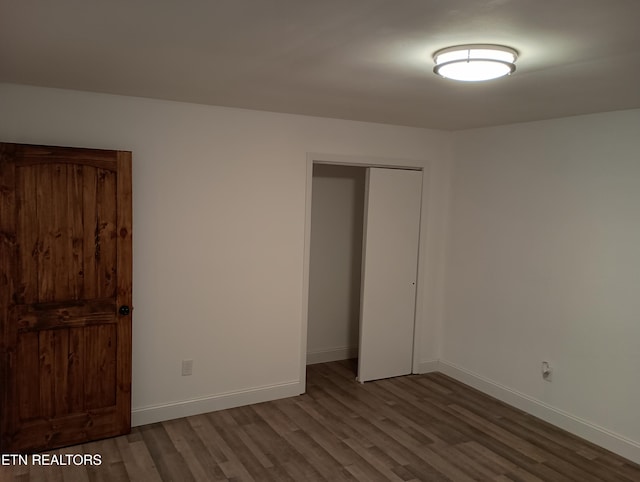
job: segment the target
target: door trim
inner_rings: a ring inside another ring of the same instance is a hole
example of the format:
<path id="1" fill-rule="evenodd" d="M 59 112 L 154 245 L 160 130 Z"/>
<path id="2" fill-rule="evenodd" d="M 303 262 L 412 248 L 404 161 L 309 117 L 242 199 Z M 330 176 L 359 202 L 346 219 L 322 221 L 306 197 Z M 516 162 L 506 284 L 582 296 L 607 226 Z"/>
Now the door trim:
<path id="1" fill-rule="evenodd" d="M 304 241 L 303 263 L 301 331 L 300 348 L 300 393 L 304 393 L 306 389 L 306 370 L 309 298 L 310 252 L 311 228 L 311 215 L 313 168 L 314 164 L 326 164 L 365 168 L 374 167 L 423 171 L 422 198 L 418 263 L 417 287 L 414 330 L 412 373 L 418 373 L 420 364 L 420 341 L 422 333 L 422 322 L 418 322 L 424 318 L 423 306 L 424 302 L 424 295 L 421 291 L 426 277 L 426 269 L 424 261 L 426 251 L 427 211 L 430 161 L 422 160 L 395 158 L 383 158 L 371 156 L 357 156 L 307 152 L 306 173 Z"/>

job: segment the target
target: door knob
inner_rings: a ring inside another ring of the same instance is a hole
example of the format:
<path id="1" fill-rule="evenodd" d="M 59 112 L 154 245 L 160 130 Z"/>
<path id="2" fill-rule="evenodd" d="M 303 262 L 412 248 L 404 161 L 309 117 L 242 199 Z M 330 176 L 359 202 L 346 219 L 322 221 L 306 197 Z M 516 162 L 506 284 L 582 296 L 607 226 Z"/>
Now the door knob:
<path id="1" fill-rule="evenodd" d="M 119 314 L 125 316 L 130 314 L 130 307 L 126 305 L 122 305 L 119 309 Z"/>

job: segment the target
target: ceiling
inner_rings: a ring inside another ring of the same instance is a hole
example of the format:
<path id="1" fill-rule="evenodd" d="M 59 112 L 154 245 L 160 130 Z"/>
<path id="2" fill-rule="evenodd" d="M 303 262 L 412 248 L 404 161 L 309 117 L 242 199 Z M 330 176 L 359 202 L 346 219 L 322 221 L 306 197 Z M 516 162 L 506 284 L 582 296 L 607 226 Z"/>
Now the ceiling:
<path id="1" fill-rule="evenodd" d="M 450 130 L 462 129 L 640 107 L 640 0 L 125 0 L 0 0 L 0 81 L 263 110 Z M 508 45 L 519 51 L 517 70 L 512 76 L 485 83 L 459 83 L 434 76 L 432 54 L 442 47 L 466 43 L 492 43 Z"/>

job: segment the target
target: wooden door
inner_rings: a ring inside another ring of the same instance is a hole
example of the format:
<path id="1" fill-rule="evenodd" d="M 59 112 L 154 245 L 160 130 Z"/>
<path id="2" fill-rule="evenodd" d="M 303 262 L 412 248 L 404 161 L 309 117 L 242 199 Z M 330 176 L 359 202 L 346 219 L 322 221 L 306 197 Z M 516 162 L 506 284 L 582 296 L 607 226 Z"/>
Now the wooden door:
<path id="1" fill-rule="evenodd" d="M 412 372 L 416 289 L 421 203 L 422 171 L 370 168 L 367 173 L 365 201 L 359 358 L 358 363 L 358 378 L 360 382 L 409 374 Z"/>
<path id="2" fill-rule="evenodd" d="M 132 252 L 131 152 L 54 147 L 0 143 L 0 452 L 28 452 L 53 448 L 130 432 L 131 338 Z"/>

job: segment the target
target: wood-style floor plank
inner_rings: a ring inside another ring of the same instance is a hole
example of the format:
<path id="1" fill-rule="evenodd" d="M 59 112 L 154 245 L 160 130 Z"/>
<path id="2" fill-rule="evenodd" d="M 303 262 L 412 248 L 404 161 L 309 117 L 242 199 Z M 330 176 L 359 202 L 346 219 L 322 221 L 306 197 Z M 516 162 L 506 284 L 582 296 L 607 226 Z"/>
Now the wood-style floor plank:
<path id="1" fill-rule="evenodd" d="M 101 466 L 66 467 L 26 465 L 0 466 L 0 482 L 108 482 L 309 481 L 392 481 L 396 482 L 441 481 L 605 482 L 610 481 L 631 482 L 640 480 L 640 466 L 483 394 L 440 373 L 401 377 L 362 384 L 355 382 L 355 365 L 352 360 L 308 366 L 307 393 L 301 396 L 137 427 L 129 435 L 61 449 L 50 454 L 101 454 Z"/>

